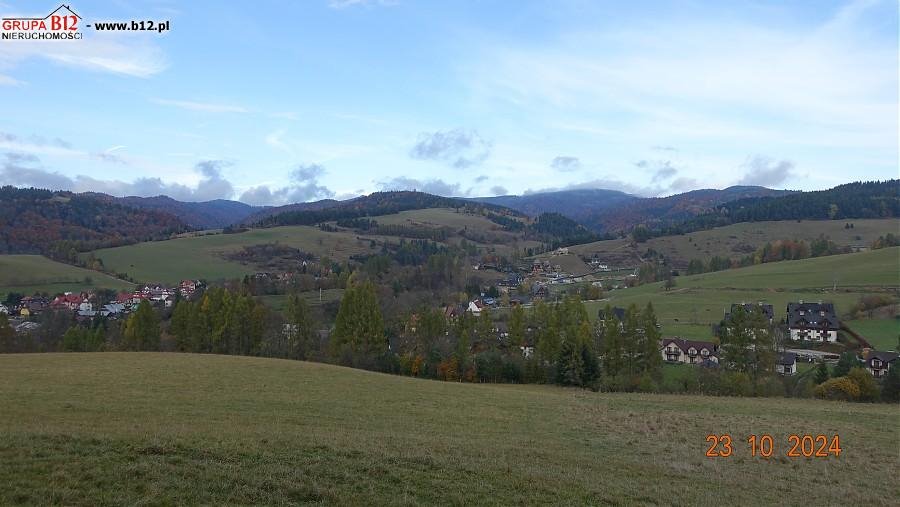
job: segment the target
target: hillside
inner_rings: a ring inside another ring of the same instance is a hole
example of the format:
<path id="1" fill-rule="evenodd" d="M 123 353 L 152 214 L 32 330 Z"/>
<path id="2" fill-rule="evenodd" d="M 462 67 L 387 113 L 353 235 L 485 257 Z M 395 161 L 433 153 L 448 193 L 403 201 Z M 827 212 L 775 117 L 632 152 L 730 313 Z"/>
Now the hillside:
<path id="1" fill-rule="evenodd" d="M 620 191 L 600 189 L 575 189 L 562 191 L 534 193 L 522 195 L 510 195 L 491 197 L 478 197 L 471 200 L 504 206 L 521 212 L 534 217 L 544 213 L 558 213 L 577 221 L 583 221 L 606 209 L 622 207 L 634 202 L 641 201 L 641 198 Z"/>
<path id="2" fill-rule="evenodd" d="M 882 181 L 858 182 L 841 185 L 823 191 L 798 192 L 779 197 L 756 197 L 735 200 L 724 204 L 716 209 L 678 224 L 670 225 L 662 224 L 659 228 L 660 233 L 677 233 L 743 222 L 787 220 L 835 220 L 893 218 L 900 217 L 900 179 Z"/>
<path id="3" fill-rule="evenodd" d="M 185 278 L 215 280 L 239 277 L 267 269 L 250 263 L 243 263 L 224 257 L 229 252 L 235 252 L 245 247 L 276 243 L 310 253 L 319 259 L 326 257 L 334 261 L 345 262 L 352 256 L 376 254 L 385 243 L 398 244 L 402 234 L 431 233 L 445 237 L 438 242 L 446 244 L 457 243 L 465 237 L 471 243 L 508 255 L 512 247 L 516 249 L 539 246 L 538 242 L 526 240 L 522 234 L 504 230 L 502 226 L 481 215 L 458 212 L 454 209 L 431 208 L 378 216 L 376 223 L 385 227 L 381 229 L 360 230 L 337 226 L 338 221 L 325 222 L 329 230 L 308 226 L 286 226 L 250 229 L 244 232 L 228 234 L 197 235 L 164 241 L 145 243 L 95 251 L 94 255 L 101 260 L 107 268 L 119 273 L 125 273 L 137 280 L 175 283 Z"/>
<path id="4" fill-rule="evenodd" d="M 252 206 L 236 201 L 220 199 L 202 202 L 182 202 L 163 195 L 154 197 L 140 197 L 132 196 L 120 198 L 104 196 L 112 201 L 134 208 L 159 211 L 174 215 L 190 227 L 197 229 L 217 229 L 241 222 L 251 215 L 264 211 L 267 207 Z"/>
<path id="5" fill-rule="evenodd" d="M 478 197 L 473 200 L 506 206 L 532 216 L 552 212 L 559 213 L 580 223 L 597 232 L 610 232 L 630 229 L 637 224 L 665 224 L 682 221 L 708 212 L 717 205 L 743 198 L 785 195 L 788 191 L 752 186 L 734 186 L 723 189 L 702 189 L 660 198 L 647 198 L 635 196 L 618 191 L 601 189 L 579 189 L 529 194 L 517 196 Z"/>
<path id="6" fill-rule="evenodd" d="M 129 288 L 131 284 L 97 272 L 53 261 L 42 256 L 34 255 L 0 255 L 0 300 L 4 299 L 8 293 L 15 292 L 26 295 L 30 295 L 36 292 L 45 292 L 52 294 L 69 291 L 77 292 L 87 289 L 96 289 L 101 288 L 119 290 Z"/>
<path id="7" fill-rule="evenodd" d="M 710 326 L 719 322 L 732 302 L 765 302 L 774 305 L 776 321 L 782 319 L 788 302 L 802 300 L 812 301 L 825 300 L 834 302 L 838 313 L 842 315 L 864 295 L 884 292 L 896 294 L 900 287 L 900 280 L 896 276 L 900 255 L 900 248 L 895 247 L 866 252 L 773 263 L 698 275 L 675 277 L 676 286 L 667 292 L 660 282 L 637 287 L 610 291 L 607 302 L 587 303 L 592 317 L 606 304 L 625 307 L 633 303 L 643 306 L 652 301 L 664 334 L 702 339 L 711 337 Z"/>
<path id="8" fill-rule="evenodd" d="M 808 400 L 595 393 L 547 386 L 481 385 L 425 381 L 318 364 L 257 358 L 160 353 L 92 353 L 78 354 L 0 355 L 0 471 L 0 503 L 88 505 L 103 504 L 274 504 L 312 502 L 335 504 L 618 504 L 622 503 L 709 504 L 720 502 L 748 505 L 791 503 L 877 505 L 900 494 L 895 478 L 897 429 L 895 406 L 839 403 Z M 787 434 L 840 434 L 842 451 L 838 458 L 786 458 Z M 751 458 L 745 439 L 750 434 L 770 433 L 774 437 L 777 459 Z M 705 458 L 706 434 L 732 434 L 735 454 L 729 458 Z M 801 476 L 815 483 L 815 487 L 797 488 Z"/>
<path id="9" fill-rule="evenodd" d="M 706 260 L 714 256 L 733 258 L 744 256 L 768 242 L 780 240 L 801 240 L 809 242 L 823 235 L 842 247 L 859 246 L 867 247 L 879 237 L 900 230 L 900 218 L 881 219 L 855 219 L 846 221 L 826 220 L 750 222 L 730 225 L 678 235 L 655 237 L 643 243 L 635 243 L 630 238 L 601 241 L 572 246 L 569 250 L 589 259 L 596 254 L 603 262 L 616 267 L 634 267 L 638 265 L 642 256 L 649 250 L 653 250 L 665 256 L 674 268 L 684 270 L 692 259 Z M 853 228 L 845 227 L 849 222 Z"/>
<path id="10" fill-rule="evenodd" d="M 638 224 L 644 224 L 654 227 L 679 222 L 707 213 L 719 205 L 740 199 L 782 196 L 791 192 L 784 190 L 776 190 L 755 186 L 734 186 L 723 189 L 702 189 L 660 198 L 645 198 L 625 203 L 621 206 L 602 209 L 581 219 L 586 225 L 602 231 L 613 231 L 628 230 Z"/>
<path id="11" fill-rule="evenodd" d="M 42 253 L 61 259 L 73 259 L 75 251 L 167 238 L 174 234 L 187 230 L 187 226 L 171 214 L 149 210 L 138 210 L 91 196 L 62 191 L 53 191 L 33 189 L 21 189 L 8 186 L 0 188 L 0 253 Z"/>

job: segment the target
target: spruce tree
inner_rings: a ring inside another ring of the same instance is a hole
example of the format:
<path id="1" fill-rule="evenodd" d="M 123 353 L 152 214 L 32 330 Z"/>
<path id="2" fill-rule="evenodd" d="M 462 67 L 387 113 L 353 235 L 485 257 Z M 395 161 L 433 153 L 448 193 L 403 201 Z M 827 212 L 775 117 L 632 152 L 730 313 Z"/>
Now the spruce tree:
<path id="1" fill-rule="evenodd" d="M 148 301 L 142 301 L 135 312 L 130 316 L 126 322 L 124 335 L 126 346 L 131 350 L 155 351 L 160 349 L 160 332 L 159 321 L 152 307 Z"/>

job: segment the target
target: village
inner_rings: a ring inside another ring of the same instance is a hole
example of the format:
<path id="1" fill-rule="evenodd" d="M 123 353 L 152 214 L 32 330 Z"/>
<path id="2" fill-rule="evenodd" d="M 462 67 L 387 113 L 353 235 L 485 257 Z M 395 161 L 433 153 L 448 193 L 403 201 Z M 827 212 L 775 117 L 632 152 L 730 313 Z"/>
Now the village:
<path id="1" fill-rule="evenodd" d="M 577 293 L 583 301 L 604 301 L 604 291 L 615 291 L 636 285 L 637 270 L 632 268 L 613 268 L 596 255 L 580 264 L 588 269 L 571 274 L 563 269 L 562 262 L 575 256 L 564 247 L 551 252 L 550 258 L 535 258 L 516 267 L 500 269 L 496 264 L 485 262 L 472 266 L 473 271 L 483 274 L 493 272 L 499 273 L 479 296 L 465 303 L 446 305 L 442 316 L 450 323 L 466 312 L 477 319 L 484 312 L 492 312 L 494 339 L 501 343 L 508 340 L 509 334 L 505 313 L 514 307 L 532 308 L 540 302 L 556 303 L 566 294 Z M 717 339 L 737 308 L 741 308 L 746 312 L 756 309 L 764 315 L 770 326 L 781 329 L 785 338 L 778 344 L 774 372 L 788 377 L 798 373 L 798 363 L 836 363 L 840 357 L 838 353 L 821 349 L 821 345 L 837 343 L 841 324 L 833 303 L 799 301 L 788 303 L 783 319 L 776 320 L 773 305 L 763 303 L 730 303 L 730 311 L 724 313 L 720 324 L 711 325 L 712 340 L 687 339 L 677 336 L 663 336 L 657 345 L 664 363 L 693 365 L 703 368 L 719 368 L 723 354 Z M 116 320 L 127 316 L 145 301 L 158 308 L 171 308 L 180 298 L 189 300 L 206 285 L 202 280 L 182 280 L 178 286 L 169 287 L 158 284 L 144 284 L 132 291 L 119 292 L 107 300 L 92 292 L 67 292 L 51 297 L 39 295 L 24 296 L 9 307 L 0 302 L 0 312 L 8 315 L 10 324 L 17 334 L 25 334 L 40 327 L 38 316 L 47 311 L 70 312 L 77 323 L 88 323 L 97 318 Z M 863 340 L 856 359 L 876 378 L 884 377 L 900 356 L 896 351 L 877 351 Z M 289 283 L 293 278 L 293 272 L 278 273 L 258 272 L 248 279 Z M 529 328 L 521 352 L 526 359 L 534 355 L 533 329 Z M 626 308 L 612 307 L 612 314 L 621 326 L 625 316 Z M 320 336 L 328 337 L 329 329 L 319 330 Z M 292 329 L 286 325 L 284 332 L 289 335 Z M 601 309 L 598 319 L 605 319 Z"/>

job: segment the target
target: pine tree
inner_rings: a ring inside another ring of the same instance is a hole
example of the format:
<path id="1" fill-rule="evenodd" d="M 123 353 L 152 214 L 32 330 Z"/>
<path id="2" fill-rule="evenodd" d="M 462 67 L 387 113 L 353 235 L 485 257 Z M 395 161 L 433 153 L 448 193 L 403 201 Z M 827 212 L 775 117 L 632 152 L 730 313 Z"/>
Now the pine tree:
<path id="1" fill-rule="evenodd" d="M 642 352 L 642 371 L 658 382 L 662 380 L 662 359 L 659 342 L 661 337 L 652 303 L 648 302 L 641 316 L 641 322 L 643 329 Z"/>
<path id="2" fill-rule="evenodd" d="M 829 374 L 827 365 L 823 362 L 819 362 L 816 368 L 814 379 L 817 385 L 823 383 L 829 379 Z"/>
<path id="3" fill-rule="evenodd" d="M 621 373 L 622 369 L 624 352 L 620 327 L 620 323 L 612 311 L 611 307 L 607 305 L 604 311 L 605 318 L 603 324 L 603 370 L 605 375 L 610 376 L 615 376 Z"/>
<path id="4" fill-rule="evenodd" d="M 158 319 L 150 303 L 146 301 L 142 301 L 135 312 L 130 316 L 126 322 L 124 335 L 126 347 L 132 350 L 144 350 L 148 351 L 159 350 L 160 346 L 160 329 Z"/>
<path id="5" fill-rule="evenodd" d="M 581 351 L 577 344 L 570 341 L 566 341 L 561 345 L 559 361 L 559 382 L 564 385 L 571 385 L 580 386 L 584 385 L 584 364 Z"/>
<path id="6" fill-rule="evenodd" d="M 286 323 L 289 327 L 288 335 L 289 339 L 287 354 L 288 358 L 303 360 L 307 359 L 313 348 L 316 334 L 314 320 L 305 299 L 293 293 L 288 299 L 286 310 Z"/>
<path id="7" fill-rule="evenodd" d="M 481 310 L 477 325 L 477 332 L 479 340 L 484 344 L 487 344 L 490 350 L 495 350 L 497 345 L 497 341 L 493 331 L 493 322 L 491 313 L 488 307 L 486 307 Z"/>
<path id="8" fill-rule="evenodd" d="M 523 346 L 525 342 L 525 329 L 526 331 L 525 314 L 524 309 L 520 306 L 516 306 L 510 311 L 509 328 L 509 336 L 511 345 L 517 348 Z"/>
<path id="9" fill-rule="evenodd" d="M 0 312 L 0 353 L 15 352 L 16 347 L 15 340 L 16 337 L 15 330 L 11 327 L 6 313 Z"/>

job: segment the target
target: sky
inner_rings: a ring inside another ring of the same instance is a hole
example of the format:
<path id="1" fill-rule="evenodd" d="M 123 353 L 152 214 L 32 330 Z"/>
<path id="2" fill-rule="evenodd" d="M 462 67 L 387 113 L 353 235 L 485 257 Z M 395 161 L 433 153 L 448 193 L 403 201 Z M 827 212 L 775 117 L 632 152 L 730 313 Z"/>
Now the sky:
<path id="1" fill-rule="evenodd" d="M 454 196 L 520 194 L 568 188 L 608 188 L 648 197 L 741 184 L 805 190 L 821 189 L 856 180 L 898 178 L 898 3 L 894 1 L 605 2 L 581 0 L 528 1 L 306 0 L 299 2 L 70 1 L 68 5 L 82 17 L 82 40 L 52 41 L 0 40 L 0 184 L 127 195 L 167 195 L 183 200 L 237 199 L 252 205 L 275 205 L 328 198 L 344 199 L 378 190 L 413 189 Z M 100 32 L 84 26 L 96 21 L 168 20 L 169 32 Z M 42 17 L 59 5 L 49 0 L 0 1 L 0 16 Z"/>

